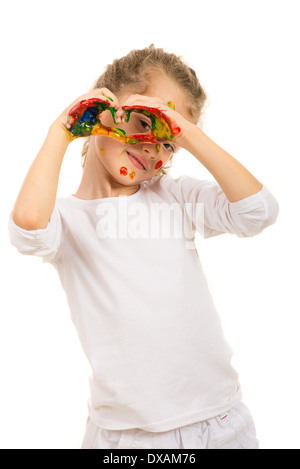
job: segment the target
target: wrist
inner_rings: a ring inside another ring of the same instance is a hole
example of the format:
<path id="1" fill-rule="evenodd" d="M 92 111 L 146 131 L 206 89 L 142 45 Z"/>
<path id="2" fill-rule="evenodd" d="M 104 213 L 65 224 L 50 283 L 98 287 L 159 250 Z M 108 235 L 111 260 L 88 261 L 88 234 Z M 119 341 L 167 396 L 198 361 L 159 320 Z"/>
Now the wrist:
<path id="1" fill-rule="evenodd" d="M 185 125 L 180 136 L 176 139 L 176 143 L 186 150 L 190 151 L 191 146 L 197 136 L 197 132 L 201 131 L 201 129 L 194 124 L 192 123 L 188 123 L 188 125 Z"/>
<path id="2" fill-rule="evenodd" d="M 68 146 L 74 138 L 67 128 L 63 125 L 59 119 L 56 119 L 51 125 L 49 129 L 48 134 L 55 134 L 56 138 L 60 139 L 63 144 L 64 142 L 66 146 Z"/>

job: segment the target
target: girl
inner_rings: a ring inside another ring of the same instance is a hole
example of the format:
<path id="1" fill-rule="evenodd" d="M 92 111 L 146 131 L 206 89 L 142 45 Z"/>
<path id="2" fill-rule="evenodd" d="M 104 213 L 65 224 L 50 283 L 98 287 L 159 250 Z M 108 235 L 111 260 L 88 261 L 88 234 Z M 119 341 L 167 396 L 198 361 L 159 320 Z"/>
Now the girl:
<path id="1" fill-rule="evenodd" d="M 236 160 L 205 135 L 197 125 L 205 100 L 205 94 L 194 72 L 178 57 L 152 45 L 145 49 L 132 51 L 126 56 L 112 63 L 96 82 L 93 90 L 77 99 L 52 123 L 45 141 L 27 174 L 9 220 L 10 241 L 21 253 L 40 256 L 56 268 L 66 293 L 73 321 L 84 351 L 91 365 L 89 416 L 82 448 L 204 448 L 209 449 L 258 448 L 252 417 L 243 402 L 237 373 L 231 366 L 231 352 L 224 338 L 220 323 L 194 243 L 195 233 L 198 229 L 204 238 L 229 233 L 242 237 L 254 236 L 276 221 L 279 209 L 277 202 L 267 188 Z M 77 192 L 65 198 L 56 198 L 60 168 L 66 151 L 74 136 L 71 132 L 73 106 L 93 98 L 106 104 L 106 109 L 98 116 L 102 127 L 114 127 L 113 115 L 118 123 L 119 135 L 144 134 L 146 139 L 134 143 L 102 134 L 89 135 L 83 146 L 83 176 Z M 173 155 L 180 147 L 185 148 L 210 171 L 216 181 L 199 180 L 184 175 L 174 180 L 165 170 Z M 145 114 L 132 112 L 129 120 L 124 118 L 125 106 L 140 106 L 160 111 L 177 130 L 176 138 L 150 142 L 146 140 L 151 131 L 151 119 Z"/>

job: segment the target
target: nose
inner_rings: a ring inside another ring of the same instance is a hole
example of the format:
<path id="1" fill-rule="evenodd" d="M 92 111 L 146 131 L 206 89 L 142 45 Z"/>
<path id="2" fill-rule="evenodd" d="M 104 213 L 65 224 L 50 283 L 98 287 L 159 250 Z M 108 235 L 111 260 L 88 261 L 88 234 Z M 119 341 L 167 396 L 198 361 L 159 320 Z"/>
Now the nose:
<path id="1" fill-rule="evenodd" d="M 160 144 L 144 143 L 142 145 L 142 151 L 145 155 L 147 157 L 151 159 L 156 159 L 160 152 Z"/>

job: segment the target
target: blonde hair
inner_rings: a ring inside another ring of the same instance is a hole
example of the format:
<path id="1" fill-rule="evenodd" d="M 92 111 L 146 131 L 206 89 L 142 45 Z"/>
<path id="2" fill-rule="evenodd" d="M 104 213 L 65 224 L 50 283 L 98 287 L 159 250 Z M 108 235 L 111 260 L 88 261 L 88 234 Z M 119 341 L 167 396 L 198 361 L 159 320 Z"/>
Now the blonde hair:
<path id="1" fill-rule="evenodd" d="M 206 100 L 206 95 L 196 75 L 195 71 L 183 62 L 182 58 L 174 54 L 165 52 L 163 48 L 155 48 L 152 43 L 149 47 L 139 50 L 133 50 L 123 57 L 119 59 L 115 59 L 112 64 L 108 65 L 102 75 L 97 79 L 92 88 L 107 88 L 118 97 L 125 91 L 134 94 L 145 94 L 151 78 L 151 75 L 155 72 L 160 72 L 171 78 L 187 95 L 187 108 L 190 115 L 195 124 L 199 121 L 200 116 Z M 84 143 L 82 150 L 82 166 L 84 167 L 89 144 L 89 136 Z M 168 166 L 158 171 L 157 175 L 167 174 L 166 170 L 172 166 Z"/>

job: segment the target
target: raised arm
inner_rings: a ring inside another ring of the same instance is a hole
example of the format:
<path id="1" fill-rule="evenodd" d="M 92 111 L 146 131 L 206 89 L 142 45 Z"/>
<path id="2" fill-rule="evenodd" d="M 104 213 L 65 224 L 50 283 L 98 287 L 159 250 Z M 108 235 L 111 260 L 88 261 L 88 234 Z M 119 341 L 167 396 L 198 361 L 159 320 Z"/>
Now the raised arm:
<path id="1" fill-rule="evenodd" d="M 162 102 L 160 98 L 149 97 L 140 95 L 133 95 L 128 98 L 124 110 L 129 107 L 137 108 L 139 105 L 144 106 L 151 106 L 158 109 L 172 124 L 172 128 L 176 129 L 176 133 L 174 142 L 188 151 L 195 156 L 198 161 L 211 173 L 222 189 L 226 196 L 229 202 L 235 202 L 248 197 L 262 190 L 263 184 L 254 177 L 241 163 L 210 139 L 200 128 L 175 110 L 175 105 L 171 106 Z"/>
<path id="2" fill-rule="evenodd" d="M 39 152 L 31 165 L 23 183 L 12 212 L 12 217 L 15 224 L 24 229 L 29 230 L 42 229 L 46 227 L 54 208 L 61 166 L 65 153 L 70 142 L 66 133 L 58 121 L 55 121 L 50 127 L 46 138 Z"/>
<path id="3" fill-rule="evenodd" d="M 29 230 L 43 229 L 46 228 L 54 208 L 56 199 L 60 172 L 63 159 L 69 144 L 74 139 L 65 127 L 68 119 L 68 113 L 73 106 L 82 100 L 94 97 L 107 101 L 109 105 L 118 106 L 117 99 L 108 89 L 97 89 L 78 98 L 54 121 L 50 127 L 46 138 L 39 152 L 31 165 L 23 183 L 12 212 L 12 217 L 15 224 L 24 229 Z M 110 99 L 106 98 L 110 95 Z"/>
<path id="4" fill-rule="evenodd" d="M 202 163 L 220 185 L 229 202 L 235 202 L 250 196 L 262 190 L 263 184 L 254 177 L 242 164 L 213 141 L 197 126 L 190 125 L 183 134 L 181 138 L 180 144 L 197 158 L 200 163 Z"/>

